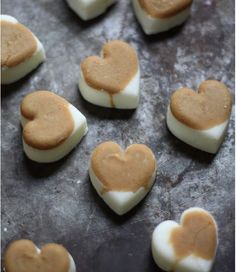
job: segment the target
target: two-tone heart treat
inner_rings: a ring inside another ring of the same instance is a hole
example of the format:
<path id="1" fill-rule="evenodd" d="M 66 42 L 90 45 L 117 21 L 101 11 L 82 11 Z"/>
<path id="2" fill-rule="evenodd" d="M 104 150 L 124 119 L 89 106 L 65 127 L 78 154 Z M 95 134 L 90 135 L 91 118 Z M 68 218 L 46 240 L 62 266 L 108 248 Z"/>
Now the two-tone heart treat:
<path id="1" fill-rule="evenodd" d="M 151 150 L 146 145 L 140 144 L 132 144 L 124 151 L 117 143 L 109 141 L 110 142 L 105 142 L 97 146 L 93 152 L 90 160 L 89 173 L 91 181 L 97 192 L 110 208 L 118 214 L 121 215 L 129 211 L 139 202 L 144 198 L 151 188 L 155 180 L 157 165 L 155 156 Z"/>
<path id="2" fill-rule="evenodd" d="M 214 80 L 206 80 L 199 87 L 198 92 L 194 92 L 192 89 L 186 88 L 182 88 L 175 91 L 171 98 L 167 113 L 167 125 L 169 129 L 177 138 L 194 147 L 210 153 L 216 153 L 224 139 L 230 118 L 232 104 L 231 99 L 231 95 L 227 87 L 221 82 Z"/>
<path id="3" fill-rule="evenodd" d="M 135 13 L 137 18 L 146 34 L 154 34 L 166 31 L 181 24 L 186 21 L 190 14 L 190 11 L 193 0 L 132 0 Z"/>
<path id="4" fill-rule="evenodd" d="M 45 163 L 57 161 L 66 155 L 77 145 L 88 130 L 85 116 L 76 108 L 71 104 L 61 97 L 52 92 L 41 90 L 40 91 L 36 91 L 29 94 L 24 98 L 21 104 L 21 122 L 23 129 L 23 145 L 26 155 L 32 160 L 38 162 Z"/>
<path id="5" fill-rule="evenodd" d="M 95 56 L 91 56 L 87 58 L 81 63 L 80 70 L 79 88 L 81 93 L 85 100 L 86 100 L 93 104 L 105 107 L 112 107 L 122 109 L 133 109 L 137 107 L 139 102 L 139 84 L 140 78 L 139 61 L 135 49 L 125 42 L 118 40 L 107 42 L 102 48 L 101 57 Z"/>
<path id="6" fill-rule="evenodd" d="M 1 15 L 0 23 L 1 25 L 1 84 L 9 84 L 14 82 L 20 79 L 29 73 L 45 60 L 45 55 L 43 46 L 36 36 L 26 27 L 18 22 L 14 17 L 6 15 Z"/>
<path id="7" fill-rule="evenodd" d="M 110 6 L 118 0 L 66 0 L 71 9 L 82 19 L 85 20 L 89 20 L 94 18 L 100 15 L 105 12 L 108 8 Z"/>
<path id="8" fill-rule="evenodd" d="M 213 265 L 218 244 L 218 236 L 217 225 L 211 214 L 203 209 L 199 208 L 190 208 L 183 213 L 181 217 L 180 224 L 171 220 L 165 221 L 157 226 L 153 233 L 152 240 L 152 252 L 154 260 L 159 267 L 165 271 L 178 272 L 209 272 Z"/>
<path id="9" fill-rule="evenodd" d="M 4 268 L 6 272 L 76 272 L 75 262 L 69 252 L 62 246 L 58 244 L 53 243 L 45 244 L 40 250 L 31 240 L 18 240 L 11 243 L 7 248 L 4 254 Z"/>

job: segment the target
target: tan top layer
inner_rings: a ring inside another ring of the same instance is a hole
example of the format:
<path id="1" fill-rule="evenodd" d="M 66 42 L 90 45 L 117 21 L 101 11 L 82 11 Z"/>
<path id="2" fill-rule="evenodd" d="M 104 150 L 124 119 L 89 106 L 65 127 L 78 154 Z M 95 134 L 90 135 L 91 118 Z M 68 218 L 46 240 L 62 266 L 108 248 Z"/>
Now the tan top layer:
<path id="1" fill-rule="evenodd" d="M 175 253 L 178 260 L 182 259 L 192 254 L 203 259 L 210 260 L 214 258 L 216 248 L 217 244 L 217 232 L 216 225 L 213 219 L 207 212 L 199 211 L 192 211 L 185 215 L 181 226 L 174 229 L 171 235 L 170 241 L 174 248 Z"/>
<path id="2" fill-rule="evenodd" d="M 155 157 L 151 150 L 147 146 L 140 144 L 134 144 L 129 146 L 124 152 L 119 145 L 113 142 L 104 142 L 97 147 L 94 151 L 91 158 L 91 166 L 93 171 L 95 175 L 103 185 L 104 191 L 129 191 L 136 192 L 139 188 L 143 187 L 146 189 L 150 189 L 148 188 L 150 180 L 153 175 L 156 168 L 156 162 Z"/>
<path id="3" fill-rule="evenodd" d="M 231 110 L 231 96 L 229 91 L 226 86 L 222 83 L 214 80 L 207 80 L 202 83 L 199 88 L 197 93 L 190 89 L 186 88 L 182 88 L 178 90 L 172 95 L 170 105 L 171 111 L 175 118 L 186 125 L 194 129 L 202 130 L 211 128 L 224 122 L 229 118 Z"/>
<path id="4" fill-rule="evenodd" d="M 160 18 L 162 19 L 174 16 L 191 6 L 193 0 L 138 0 L 141 7 L 151 16 L 156 18 Z"/>
<path id="5" fill-rule="evenodd" d="M 111 94 L 117 93 L 123 90 L 135 75 L 138 70 L 138 59 L 135 50 L 128 44 L 122 41 L 115 40 L 117 41 L 112 41 L 105 44 L 102 49 L 102 57 L 95 56 L 91 56 L 87 58 L 81 63 L 81 67 L 86 83 L 91 87 L 98 90 L 103 90 Z"/>
<path id="6" fill-rule="evenodd" d="M 19 23 L 14 23 L 3 20 L 0 21 L 1 27 L 1 66 L 13 67 L 28 59 L 36 52 L 37 48 L 37 43 L 35 38 L 30 30 L 23 25 Z"/>
<path id="7" fill-rule="evenodd" d="M 69 110 L 69 104 L 66 100 L 59 96 L 49 91 L 37 91 L 31 93 L 24 98 L 21 104 L 21 113 L 23 117 L 30 121 L 24 126 L 23 131 L 23 137 L 25 142 L 32 147 L 39 149 L 50 149 L 55 147 L 63 143 L 71 134 L 74 128 L 74 122 L 71 114 Z"/>
<path id="8" fill-rule="evenodd" d="M 28 240 L 19 240 L 14 242 L 9 246 L 5 252 L 4 257 L 4 265 L 7 272 L 50 272 L 54 271 L 59 272 L 69 272 L 70 262 L 68 253 L 66 249 L 60 245 L 51 243 L 43 246 L 40 253 L 38 253 L 35 245 L 32 241 Z"/>

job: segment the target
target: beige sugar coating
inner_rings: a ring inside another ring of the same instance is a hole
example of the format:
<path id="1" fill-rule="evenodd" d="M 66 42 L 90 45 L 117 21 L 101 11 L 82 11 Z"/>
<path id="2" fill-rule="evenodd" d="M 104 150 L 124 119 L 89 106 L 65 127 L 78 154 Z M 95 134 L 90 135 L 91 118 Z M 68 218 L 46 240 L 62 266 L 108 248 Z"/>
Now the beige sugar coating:
<path id="1" fill-rule="evenodd" d="M 201 211 L 192 211 L 185 215 L 181 226 L 175 228 L 171 233 L 170 242 L 173 246 L 176 257 L 179 261 L 184 258 L 188 256 L 193 254 L 198 257 L 203 259 L 210 260 L 214 258 L 216 248 L 217 244 L 217 232 L 216 225 L 212 217 L 208 213 Z"/>
<path id="2" fill-rule="evenodd" d="M 193 0 L 138 0 L 141 7 L 150 15 L 155 18 L 159 18 L 161 19 L 168 18 L 174 16 L 191 6 Z"/>
<path id="3" fill-rule="evenodd" d="M 23 25 L 19 23 L 14 23 L 3 20 L 0 21 L 1 27 L 1 67 L 5 66 L 8 67 L 13 67 L 23 62 L 28 59 L 36 52 L 37 48 L 37 44 L 36 40 L 34 36 L 29 29 L 28 29 Z"/>
<path id="4" fill-rule="evenodd" d="M 66 100 L 59 96 L 49 91 L 36 91 L 27 95 L 23 100 L 21 104 L 21 113 L 24 118 L 30 121 L 23 127 L 23 137 L 25 142 L 30 146 L 39 149 L 45 150 L 50 149 L 56 147 L 64 142 L 71 134 L 74 128 L 74 122 L 71 114 L 69 110 L 69 104 Z"/>
<path id="5" fill-rule="evenodd" d="M 102 57 L 95 56 L 91 56 L 87 58 L 81 63 L 81 67 L 86 83 L 91 87 L 97 90 L 103 90 L 107 92 L 112 95 L 113 94 L 118 93 L 123 90 L 136 74 L 138 70 L 138 60 L 137 55 L 134 49 L 128 44 L 122 41 L 115 40 L 105 44 L 102 49 Z"/>
<path id="6" fill-rule="evenodd" d="M 201 130 L 209 129 L 217 125 L 224 123 L 229 117 L 231 112 L 232 102 L 231 94 L 227 88 L 224 84 L 218 81 L 214 80 L 206 80 L 199 86 L 198 93 L 188 88 L 183 88 L 179 89 L 171 96 L 170 107 L 172 113 L 177 120 L 194 129 Z"/>
<path id="7" fill-rule="evenodd" d="M 101 144 L 93 151 L 91 159 L 91 166 L 93 171 L 95 175 L 103 185 L 103 191 L 114 191 L 135 192 L 142 187 L 148 190 L 150 180 L 153 175 L 156 168 L 156 160 L 154 155 L 150 149 L 146 145 L 138 144 L 134 144 L 129 146 L 124 152 L 119 145 L 113 142 L 105 142 Z"/>
<path id="8" fill-rule="evenodd" d="M 56 244 L 51 243 L 43 246 L 39 254 L 35 245 L 32 241 L 28 240 L 19 240 L 10 244 L 6 250 L 4 254 L 4 267 L 7 272 L 50 272 L 54 271 L 61 272 L 69 272 L 70 262 L 69 256 L 67 250 L 63 246 Z"/>

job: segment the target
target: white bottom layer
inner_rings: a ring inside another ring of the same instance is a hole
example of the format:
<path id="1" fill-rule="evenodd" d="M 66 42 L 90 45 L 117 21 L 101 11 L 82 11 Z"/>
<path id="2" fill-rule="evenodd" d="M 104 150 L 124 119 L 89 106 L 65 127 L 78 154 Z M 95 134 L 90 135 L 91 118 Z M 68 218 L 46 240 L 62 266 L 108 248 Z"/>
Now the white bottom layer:
<path id="1" fill-rule="evenodd" d="M 9 84 L 14 82 L 22 78 L 32 71 L 41 63 L 45 60 L 45 52 L 43 46 L 36 36 L 32 33 L 37 43 L 37 49 L 35 53 L 28 59 L 21 63 L 13 67 L 1 67 L 1 84 Z M 6 15 L 2 15 L 0 20 L 4 20 L 13 23 L 18 23 L 18 21 L 13 17 Z"/>
<path id="2" fill-rule="evenodd" d="M 70 265 L 69 270 L 68 272 L 76 272 L 76 267 L 73 257 L 72 258 L 71 254 L 68 253 L 70 261 Z"/>
<path id="3" fill-rule="evenodd" d="M 68 272 L 76 272 L 76 266 L 73 258 L 69 252 L 68 251 L 68 255 L 70 263 Z M 36 248 L 38 253 L 42 252 L 41 251 L 37 246 Z"/>
<path id="4" fill-rule="evenodd" d="M 171 233 L 175 228 L 181 226 L 177 222 L 169 220 L 163 222 L 157 226 L 153 233 L 152 238 L 152 254 L 155 261 L 158 266 L 165 271 L 182 272 L 209 272 L 211 269 L 214 262 L 214 258 L 211 260 L 206 260 L 193 255 L 187 257 L 178 262 L 177 261 L 174 250 L 169 241 L 170 241 Z M 181 217 L 180 222 L 181 224 L 185 215 L 190 212 L 197 211 L 206 212 L 205 210 L 195 207 L 197 208 L 191 208 L 185 211 Z M 214 220 L 216 229 L 218 228 Z M 212 217 L 213 220 L 215 219 Z"/>
<path id="5" fill-rule="evenodd" d="M 88 85 L 84 78 L 82 70 L 80 69 L 79 87 L 81 94 L 84 98 L 84 99 L 93 104 L 100 106 L 112 108 L 113 107 L 120 109 L 133 109 L 137 108 L 139 101 L 140 89 L 139 91 L 140 71 L 138 68 L 138 71 L 131 81 L 130 82 L 125 88 L 124 90 L 116 94 L 112 95 L 109 94 L 109 93 L 102 90 L 98 90 L 93 88 Z"/>
<path id="6" fill-rule="evenodd" d="M 186 21 L 190 14 L 190 7 L 187 8 L 176 15 L 168 18 L 161 19 L 155 18 L 151 16 L 144 10 L 142 8 L 139 3 L 139 0 L 132 0 L 135 13 L 143 29 L 146 34 L 155 34 L 166 31 L 177 26 L 182 24 L 185 20 Z"/>
<path id="7" fill-rule="evenodd" d="M 176 119 L 172 113 L 170 109 L 170 107 L 168 107 L 167 116 L 167 125 L 169 129 L 177 138 L 190 145 L 198 149 L 211 153 L 216 153 L 224 139 L 227 129 L 228 125 L 228 121 L 225 122 L 210 129 L 204 130 L 199 130 L 193 129 L 185 125 Z"/>
<path id="8" fill-rule="evenodd" d="M 59 160 L 65 156 L 79 143 L 82 138 L 87 132 L 88 131 L 87 124 L 85 116 L 80 113 L 80 111 L 70 104 L 69 109 L 72 115 L 74 122 L 74 129 L 72 133 L 69 138 L 65 140 L 62 144 L 54 148 L 47 150 L 40 150 L 30 146 L 24 141 L 23 137 L 22 136 L 23 142 L 23 146 L 25 154 L 26 152 L 27 157 L 34 161 L 42 163 L 47 163 L 54 162 Z M 21 115 L 21 123 L 23 127 L 30 120 L 28 120 Z"/>
<path id="9" fill-rule="evenodd" d="M 115 0 L 66 0 L 71 9 L 81 18 L 84 20 L 89 20 L 94 18 L 100 15 L 105 12 L 107 8 L 111 5 L 117 1 Z"/>
<path id="10" fill-rule="evenodd" d="M 149 190 L 145 190 L 145 188 L 141 187 L 138 191 L 134 192 L 125 192 L 115 191 L 103 192 L 103 188 L 102 184 L 96 176 L 91 166 L 89 168 L 89 173 L 91 181 L 94 187 L 99 195 L 111 209 L 119 215 L 122 215 L 128 212 L 142 200 L 150 190 L 155 180 L 156 174 L 156 169 L 154 172 L 152 177 L 149 182 L 148 186 Z"/>

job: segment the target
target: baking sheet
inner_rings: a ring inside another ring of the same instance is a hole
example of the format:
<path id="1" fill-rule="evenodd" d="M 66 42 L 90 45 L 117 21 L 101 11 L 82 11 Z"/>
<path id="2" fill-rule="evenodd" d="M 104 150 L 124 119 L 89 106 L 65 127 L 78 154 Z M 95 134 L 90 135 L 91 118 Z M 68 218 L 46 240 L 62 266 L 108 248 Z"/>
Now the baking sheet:
<path id="1" fill-rule="evenodd" d="M 193 206 L 200 206 L 210 211 L 218 221 L 220 243 L 213 272 L 230 272 L 234 267 L 234 112 L 232 114 L 227 136 L 218 154 L 213 156 L 189 147 L 170 134 L 166 127 L 165 116 L 170 94 L 179 87 L 184 86 L 195 88 L 205 79 L 214 78 L 223 81 L 234 92 L 234 1 L 195 1 L 192 10 L 192 16 L 184 25 L 166 33 L 150 37 L 145 36 L 134 16 L 130 1 L 121 0 L 100 17 L 89 22 L 82 22 L 68 7 L 65 1 L 40 0 L 36 1 L 26 0 L 2 0 L 2 13 L 11 15 L 27 26 L 37 35 L 44 45 L 47 56 L 46 62 L 28 76 L 14 84 L 2 87 L 2 184 L 1 188 L 2 204 L 2 250 L 13 239 L 30 238 L 39 246 L 49 242 L 61 243 L 69 250 L 75 260 L 78 271 L 89 272 L 128 272 L 161 271 L 152 260 L 150 248 L 151 236 L 154 229 L 161 221 L 169 219 L 179 220 L 181 213 L 186 209 Z M 37 89 L 49 89 L 63 96 L 80 110 L 87 118 L 89 129 L 88 134 L 71 154 L 57 163 L 43 165 L 32 162 L 23 154 L 19 118 L 19 105 L 25 94 Z M 97 145 L 106 140 L 115 140 L 124 147 L 132 143 L 145 143 L 151 147 L 158 159 L 158 173 L 154 187 L 147 197 L 129 213 L 121 217 L 114 214 L 98 196 L 90 183 L 88 175 L 88 162 L 91 152 Z M 139 108 L 134 111 L 126 111 L 106 109 L 89 104 L 79 95 L 77 84 L 80 62 L 87 56 L 99 53 L 103 43 L 112 39 L 124 39 L 137 49 L 140 60 L 141 72 L 141 98 Z"/>

